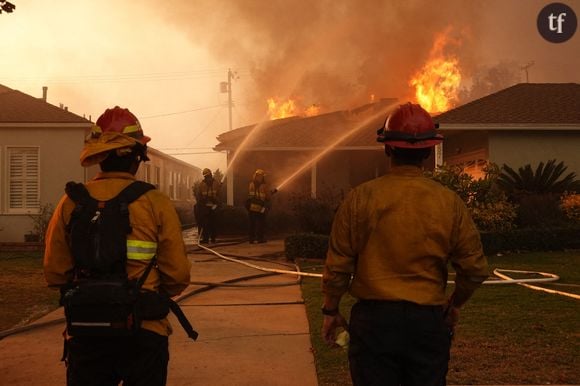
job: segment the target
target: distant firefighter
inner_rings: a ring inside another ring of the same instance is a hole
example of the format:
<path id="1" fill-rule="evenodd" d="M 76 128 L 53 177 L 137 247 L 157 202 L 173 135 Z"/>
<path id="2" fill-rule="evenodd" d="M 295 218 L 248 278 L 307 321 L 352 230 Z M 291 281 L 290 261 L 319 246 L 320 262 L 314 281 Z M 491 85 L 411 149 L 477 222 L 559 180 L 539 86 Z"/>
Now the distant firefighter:
<path id="1" fill-rule="evenodd" d="M 221 203 L 220 194 L 221 185 L 219 181 L 215 180 L 210 169 L 205 168 L 202 173 L 204 179 L 200 182 L 195 191 L 196 205 L 194 210 L 199 229 L 201 230 L 201 243 L 207 243 L 211 240 L 212 244 L 216 242 L 217 228 L 217 218 L 216 213 Z"/>
<path id="2" fill-rule="evenodd" d="M 249 190 L 248 197 L 246 201 L 246 209 L 248 210 L 249 218 L 249 243 L 266 243 L 265 236 L 266 216 L 271 207 L 271 194 L 274 192 L 270 192 L 265 181 L 265 172 L 261 169 L 257 169 L 254 174 L 253 178 L 249 185 Z"/>

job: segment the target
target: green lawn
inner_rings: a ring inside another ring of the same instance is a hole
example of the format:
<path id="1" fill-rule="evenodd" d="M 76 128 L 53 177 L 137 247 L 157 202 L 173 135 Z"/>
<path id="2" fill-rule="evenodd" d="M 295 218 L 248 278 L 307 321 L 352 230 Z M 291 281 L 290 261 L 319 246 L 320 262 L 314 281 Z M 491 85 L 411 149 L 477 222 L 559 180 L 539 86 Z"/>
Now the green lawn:
<path id="1" fill-rule="evenodd" d="M 0 310 L 0 331 L 30 322 L 58 307 L 59 292 L 48 288 L 44 279 L 42 269 L 42 258 L 40 252 L 2 252 L 0 254 Z"/>
<path id="2" fill-rule="evenodd" d="M 483 285 L 463 310 L 452 348 L 448 379 L 448 384 L 580 384 L 580 300 L 532 290 L 518 285 Z M 311 338 L 320 385 L 350 385 L 346 350 L 326 348 L 320 337 L 321 323 L 320 307 L 322 302 L 320 290 L 320 280 L 307 278 L 301 283 L 310 324 Z M 542 287 L 580 294 L 580 251 L 515 254 L 489 257 L 491 269 L 497 268 L 538 271 L 554 273 L 562 278 L 555 284 L 537 284 Z M 347 297 L 342 303 L 343 314 L 347 317 L 354 299 Z M 302 269 L 321 273 L 321 267 L 307 268 L 314 263 L 302 263 Z"/>

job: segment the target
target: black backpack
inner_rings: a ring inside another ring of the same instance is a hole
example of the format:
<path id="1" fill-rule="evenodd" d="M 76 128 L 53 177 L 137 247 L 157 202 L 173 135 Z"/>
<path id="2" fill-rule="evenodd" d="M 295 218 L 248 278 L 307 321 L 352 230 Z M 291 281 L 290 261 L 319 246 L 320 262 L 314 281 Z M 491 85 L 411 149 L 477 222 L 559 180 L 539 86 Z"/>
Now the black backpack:
<path id="1" fill-rule="evenodd" d="M 154 256 L 142 277 L 135 281 L 128 280 L 126 271 L 127 253 L 127 235 L 132 231 L 129 219 L 129 204 L 154 187 L 141 181 L 135 181 L 124 189 L 115 197 L 107 201 L 98 201 L 91 196 L 83 183 L 68 182 L 64 191 L 76 204 L 66 229 L 70 248 L 74 261 L 74 282 L 63 290 L 61 301 L 65 309 L 68 334 L 72 336 L 117 335 L 132 335 L 139 329 L 143 315 L 138 306 L 141 287 L 156 261 Z M 156 315 L 163 317 L 169 312 L 167 305 L 165 315 Z"/>
<path id="2" fill-rule="evenodd" d="M 148 191 L 154 189 L 153 185 L 140 181 L 135 181 L 124 189 L 115 197 L 107 201 L 99 201 L 91 197 L 84 184 L 71 182 L 67 183 L 65 190 L 67 195 L 74 201 L 76 205 L 66 230 L 69 235 L 69 245 L 74 258 L 76 279 L 91 278 L 116 278 L 121 279 L 127 277 L 126 269 L 127 255 L 127 236 L 132 231 L 129 220 L 129 204 Z"/>
<path id="3" fill-rule="evenodd" d="M 189 337 L 195 340 L 198 336 L 178 305 L 167 295 L 150 291 L 142 291 L 141 287 L 157 260 L 155 255 L 151 260 L 142 276 L 137 280 L 128 280 L 126 269 L 127 257 L 127 235 L 132 232 L 129 219 L 129 204 L 150 190 L 154 189 L 153 185 L 140 181 L 135 181 L 125 188 L 115 197 L 107 201 L 98 201 L 91 196 L 83 183 L 68 182 L 64 191 L 76 204 L 66 229 L 70 248 L 74 261 L 74 282 L 62 289 L 61 303 L 64 307 L 68 334 L 72 336 L 89 336 L 132 335 L 141 328 L 141 320 L 157 320 L 166 317 L 170 310 L 174 313 Z"/>

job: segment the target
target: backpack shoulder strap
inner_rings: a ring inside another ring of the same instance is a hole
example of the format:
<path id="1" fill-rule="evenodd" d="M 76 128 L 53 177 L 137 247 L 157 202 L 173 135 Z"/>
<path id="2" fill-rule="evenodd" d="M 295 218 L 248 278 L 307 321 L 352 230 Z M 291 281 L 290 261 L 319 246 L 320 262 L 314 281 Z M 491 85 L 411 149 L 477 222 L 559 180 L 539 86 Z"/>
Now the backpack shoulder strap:
<path id="1" fill-rule="evenodd" d="M 92 199 L 86 187 L 83 183 L 77 183 L 73 181 L 68 181 L 65 187 L 65 192 L 70 199 L 77 204 L 85 204 Z"/>
<path id="2" fill-rule="evenodd" d="M 129 204 L 131 203 L 150 190 L 156 189 L 154 185 L 147 183 L 143 181 L 134 181 L 119 193 L 116 198 L 121 202 Z"/>

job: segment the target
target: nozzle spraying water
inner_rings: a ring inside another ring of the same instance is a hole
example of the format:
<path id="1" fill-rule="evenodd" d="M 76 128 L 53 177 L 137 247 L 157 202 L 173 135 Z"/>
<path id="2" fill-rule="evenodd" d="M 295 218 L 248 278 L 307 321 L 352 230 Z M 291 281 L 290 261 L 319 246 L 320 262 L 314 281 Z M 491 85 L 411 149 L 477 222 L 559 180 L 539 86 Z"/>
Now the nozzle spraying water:
<path id="1" fill-rule="evenodd" d="M 270 195 L 273 195 L 277 193 L 278 191 L 278 189 L 277 188 L 273 188 L 270 193 L 272 194 Z"/>

